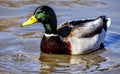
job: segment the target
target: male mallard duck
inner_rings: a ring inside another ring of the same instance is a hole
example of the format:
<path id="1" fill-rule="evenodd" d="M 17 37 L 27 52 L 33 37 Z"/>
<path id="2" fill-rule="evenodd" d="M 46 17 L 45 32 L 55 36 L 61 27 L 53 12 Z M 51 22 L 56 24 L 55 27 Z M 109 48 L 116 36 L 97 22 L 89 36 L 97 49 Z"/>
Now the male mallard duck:
<path id="1" fill-rule="evenodd" d="M 22 24 L 23 28 L 24 26 L 28 26 L 37 22 L 41 22 L 43 25 L 45 29 L 45 33 L 41 41 L 41 43 L 40 47 L 42 52 L 56 54 L 69 54 L 73 55 L 82 54 L 93 51 L 99 49 L 101 44 L 103 41 L 104 40 L 107 29 L 110 25 L 110 19 L 105 16 L 101 16 L 97 18 L 93 19 L 81 20 L 66 22 L 61 25 L 60 24 L 57 29 L 57 25 L 57 21 L 55 13 L 51 7 L 47 6 L 39 6 L 35 11 L 33 16 L 27 21 Z"/>

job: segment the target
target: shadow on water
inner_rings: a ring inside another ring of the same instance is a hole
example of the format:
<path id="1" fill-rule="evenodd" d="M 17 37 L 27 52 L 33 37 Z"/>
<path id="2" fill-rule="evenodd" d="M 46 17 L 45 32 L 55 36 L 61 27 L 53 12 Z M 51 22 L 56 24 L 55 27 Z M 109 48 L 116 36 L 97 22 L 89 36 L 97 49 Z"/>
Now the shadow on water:
<path id="1" fill-rule="evenodd" d="M 109 33 L 109 31 L 106 35 L 106 37 L 104 43 L 105 47 L 107 47 L 112 44 L 113 44 L 118 41 L 120 40 L 120 34 L 113 33 Z"/>
<path id="2" fill-rule="evenodd" d="M 72 74 L 77 73 L 84 73 L 96 71 L 99 71 L 100 65 L 100 63 L 106 61 L 106 60 L 105 58 L 100 56 L 101 55 L 98 55 L 102 53 L 106 50 L 104 49 L 97 51 L 90 54 L 82 55 L 75 55 L 71 56 L 67 55 L 59 55 L 49 54 L 41 53 L 40 57 L 41 65 L 42 65 L 41 69 L 41 73 L 46 73 L 48 74 L 52 72 L 53 73 L 62 73 L 60 74 L 65 73 L 70 73 L 70 74 L 74 73 Z"/>

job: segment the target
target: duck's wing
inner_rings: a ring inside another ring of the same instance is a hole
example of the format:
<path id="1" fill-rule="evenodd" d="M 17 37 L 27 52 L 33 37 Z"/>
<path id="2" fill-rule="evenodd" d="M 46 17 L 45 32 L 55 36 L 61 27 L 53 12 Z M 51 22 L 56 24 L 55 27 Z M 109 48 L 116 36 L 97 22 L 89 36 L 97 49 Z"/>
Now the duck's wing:
<path id="1" fill-rule="evenodd" d="M 67 22 L 59 26 L 58 27 L 58 34 L 62 36 L 63 37 L 76 37 L 80 38 L 85 37 L 91 37 L 97 34 L 101 33 L 101 32 L 103 28 L 106 32 L 107 30 L 107 26 L 110 24 L 106 24 L 109 22 L 107 21 L 111 21 L 107 18 L 105 17 L 107 16 L 101 16 L 95 19 L 91 19 L 83 20 L 73 21 Z"/>

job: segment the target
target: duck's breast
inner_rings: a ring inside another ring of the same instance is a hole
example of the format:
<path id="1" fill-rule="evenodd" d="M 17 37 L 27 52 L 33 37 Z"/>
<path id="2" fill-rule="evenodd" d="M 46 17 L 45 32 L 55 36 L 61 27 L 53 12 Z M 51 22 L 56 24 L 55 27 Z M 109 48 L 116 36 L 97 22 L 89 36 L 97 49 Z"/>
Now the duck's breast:
<path id="1" fill-rule="evenodd" d="M 68 42 L 63 42 L 60 38 L 59 36 L 45 37 L 45 35 L 42 39 L 40 47 L 42 52 L 56 54 L 71 54 L 71 44 Z"/>

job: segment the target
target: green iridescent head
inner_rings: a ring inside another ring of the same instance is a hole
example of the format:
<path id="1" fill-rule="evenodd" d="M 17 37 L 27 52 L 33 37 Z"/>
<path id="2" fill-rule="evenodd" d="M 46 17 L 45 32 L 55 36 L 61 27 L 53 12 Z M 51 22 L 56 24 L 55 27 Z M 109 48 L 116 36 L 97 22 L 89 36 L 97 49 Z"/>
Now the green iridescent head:
<path id="1" fill-rule="evenodd" d="M 32 17 L 27 21 L 22 24 L 23 28 L 25 26 L 29 26 L 35 23 L 40 22 L 44 25 L 45 29 L 45 32 L 51 34 L 52 33 L 56 33 L 57 27 L 57 21 L 56 16 L 54 11 L 51 7 L 47 6 L 41 6 L 37 7 Z"/>

